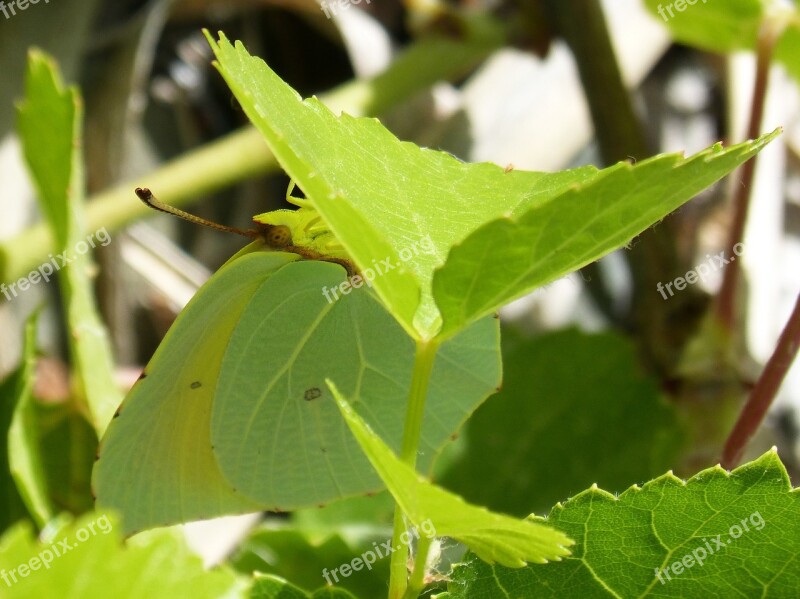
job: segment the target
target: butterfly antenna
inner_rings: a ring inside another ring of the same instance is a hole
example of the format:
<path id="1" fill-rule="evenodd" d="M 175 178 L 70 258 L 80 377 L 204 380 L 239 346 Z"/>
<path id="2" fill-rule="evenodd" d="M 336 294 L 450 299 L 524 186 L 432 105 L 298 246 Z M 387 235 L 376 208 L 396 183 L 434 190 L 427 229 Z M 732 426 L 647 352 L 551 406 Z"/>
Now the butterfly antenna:
<path id="1" fill-rule="evenodd" d="M 245 230 L 220 224 L 194 215 L 159 201 L 148 188 L 136 188 L 135 192 L 138 198 L 149 207 L 162 212 L 176 216 L 192 223 L 204 226 L 220 231 L 232 233 L 251 238 L 256 238 L 260 236 L 259 232 L 252 230 Z"/>

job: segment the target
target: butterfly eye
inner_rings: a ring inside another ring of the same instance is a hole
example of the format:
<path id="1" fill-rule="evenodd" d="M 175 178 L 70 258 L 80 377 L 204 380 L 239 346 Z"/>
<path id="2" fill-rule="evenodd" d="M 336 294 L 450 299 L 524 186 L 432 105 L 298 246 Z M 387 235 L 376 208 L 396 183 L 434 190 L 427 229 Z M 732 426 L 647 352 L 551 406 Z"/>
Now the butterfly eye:
<path id="1" fill-rule="evenodd" d="M 265 234 L 266 243 L 272 247 L 281 248 L 290 245 L 292 240 L 290 227 L 283 225 L 277 225 L 270 228 Z"/>

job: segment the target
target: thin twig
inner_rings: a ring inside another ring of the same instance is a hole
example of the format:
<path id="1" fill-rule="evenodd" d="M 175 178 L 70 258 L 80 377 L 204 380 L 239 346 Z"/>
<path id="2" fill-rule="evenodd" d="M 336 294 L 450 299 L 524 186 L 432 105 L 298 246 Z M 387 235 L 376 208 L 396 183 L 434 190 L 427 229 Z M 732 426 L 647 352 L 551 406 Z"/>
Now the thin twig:
<path id="1" fill-rule="evenodd" d="M 762 121 L 772 59 L 775 46 L 783 29 L 775 20 L 767 19 L 761 30 L 757 46 L 757 58 L 756 73 L 751 105 L 750 118 L 747 131 L 747 139 L 756 139 L 759 135 Z M 752 199 L 751 194 L 757 158 L 753 157 L 742 166 L 734 194 L 733 204 L 734 216 L 727 243 L 728 255 L 732 254 L 734 246 L 743 241 L 745 227 Z M 732 261 L 724 271 L 722 284 L 715 301 L 715 310 L 720 321 L 728 332 L 736 330 L 737 310 L 737 295 L 741 273 L 741 261 Z"/>
<path id="2" fill-rule="evenodd" d="M 721 462 L 723 467 L 730 469 L 738 465 L 745 447 L 760 426 L 800 348 L 800 294 L 793 311 L 781 335 L 775 350 L 765 367 L 738 419 L 725 445 Z"/>

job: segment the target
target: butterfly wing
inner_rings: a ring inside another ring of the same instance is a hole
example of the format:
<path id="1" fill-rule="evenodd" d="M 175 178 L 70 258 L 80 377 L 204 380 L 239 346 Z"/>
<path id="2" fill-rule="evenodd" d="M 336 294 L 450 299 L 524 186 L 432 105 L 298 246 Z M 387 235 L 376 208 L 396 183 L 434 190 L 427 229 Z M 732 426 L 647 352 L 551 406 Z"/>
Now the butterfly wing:
<path id="1" fill-rule="evenodd" d="M 299 258 L 295 254 L 255 252 L 237 258 L 218 271 L 198 292 L 178 317 L 110 424 L 102 440 L 93 473 L 93 487 L 99 507 L 118 509 L 123 514 L 125 530 L 131 532 L 155 526 L 213 517 L 227 513 L 244 513 L 260 510 L 259 505 L 235 492 L 221 474 L 211 448 L 210 423 L 214 393 L 224 353 L 236 324 L 254 294 L 277 270 Z"/>
<path id="2" fill-rule="evenodd" d="M 286 510 L 317 505 L 348 496 L 379 490 L 383 487 L 339 413 L 324 380 L 332 379 L 343 394 L 354 399 L 354 407 L 395 452 L 400 447 L 413 365 L 414 343 L 368 288 L 353 289 L 332 302 L 333 289 L 345 279 L 344 269 L 333 263 L 302 260 L 280 269 L 254 294 L 233 333 L 223 360 L 212 416 L 212 443 L 222 472 L 236 490 L 270 509 Z M 500 384 L 499 332 L 496 318 L 487 318 L 444 345 L 434 365 L 419 464 L 424 469 L 473 410 Z"/>

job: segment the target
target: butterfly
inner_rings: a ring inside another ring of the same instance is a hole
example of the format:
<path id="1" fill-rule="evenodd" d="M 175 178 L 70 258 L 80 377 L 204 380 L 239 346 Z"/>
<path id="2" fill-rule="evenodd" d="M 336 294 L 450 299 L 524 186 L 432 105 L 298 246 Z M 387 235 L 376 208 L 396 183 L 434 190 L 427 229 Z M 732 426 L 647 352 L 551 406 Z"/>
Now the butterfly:
<path id="1" fill-rule="evenodd" d="M 307 200 L 293 198 L 298 210 L 275 211 L 254 217 L 254 229 L 242 230 L 213 223 L 159 202 L 148 189 L 136 189 L 137 196 L 151 207 L 195 222 L 248 237 L 253 241 L 224 264 L 199 290 L 178 317 L 112 419 L 101 441 L 92 479 L 98 507 L 121 511 L 126 532 L 224 515 L 265 510 L 281 511 L 320 505 L 344 497 L 379 491 L 383 486 L 345 424 L 325 381 L 331 379 L 364 419 L 395 451 L 399 451 L 414 358 L 414 343 L 368 286 L 354 289 L 331 304 L 321 291 L 338 285 L 358 269 Z M 474 410 L 500 383 L 499 322 L 489 316 L 441 345 L 429 386 L 418 464 L 423 471 L 431 467 L 433 460 Z"/>

